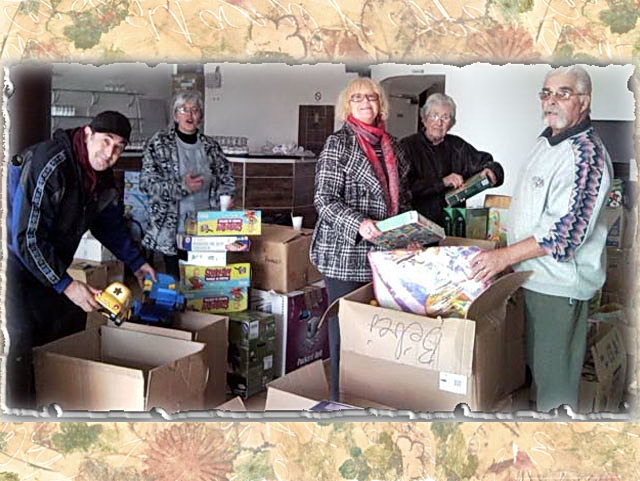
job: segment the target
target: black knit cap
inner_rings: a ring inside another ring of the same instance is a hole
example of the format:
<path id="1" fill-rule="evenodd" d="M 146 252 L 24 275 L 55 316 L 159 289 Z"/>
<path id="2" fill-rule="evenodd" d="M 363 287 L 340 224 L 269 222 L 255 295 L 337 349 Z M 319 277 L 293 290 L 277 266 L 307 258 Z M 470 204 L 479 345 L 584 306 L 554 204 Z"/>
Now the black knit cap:
<path id="1" fill-rule="evenodd" d="M 94 132 L 106 133 L 110 133 L 118 135 L 124 138 L 128 142 L 129 142 L 131 130 L 131 125 L 128 119 L 120 113 L 115 111 L 103 111 L 94 117 L 90 124 L 89 124 Z"/>

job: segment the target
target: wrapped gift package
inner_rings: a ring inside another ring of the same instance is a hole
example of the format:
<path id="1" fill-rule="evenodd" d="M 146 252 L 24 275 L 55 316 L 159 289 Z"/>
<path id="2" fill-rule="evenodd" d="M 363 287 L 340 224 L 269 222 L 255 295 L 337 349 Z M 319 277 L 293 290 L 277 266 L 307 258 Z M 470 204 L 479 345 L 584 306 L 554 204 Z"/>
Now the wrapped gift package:
<path id="1" fill-rule="evenodd" d="M 371 252 L 368 257 L 372 267 L 374 288 L 376 299 L 380 306 L 421 315 L 464 318 L 470 304 L 490 285 L 469 278 L 471 267 L 470 260 L 482 250 L 475 246 L 449 246 L 428 248 L 423 250 L 402 250 Z"/>

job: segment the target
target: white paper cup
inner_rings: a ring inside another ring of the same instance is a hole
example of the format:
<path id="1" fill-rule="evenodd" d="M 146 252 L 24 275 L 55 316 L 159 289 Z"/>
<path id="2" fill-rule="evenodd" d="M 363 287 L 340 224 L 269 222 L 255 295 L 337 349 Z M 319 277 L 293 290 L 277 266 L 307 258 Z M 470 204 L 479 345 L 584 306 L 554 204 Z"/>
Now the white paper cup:
<path id="1" fill-rule="evenodd" d="M 220 210 L 223 211 L 227 211 L 230 205 L 231 201 L 231 196 L 229 195 L 221 195 L 219 199 L 220 205 Z"/>
<path id="2" fill-rule="evenodd" d="M 303 216 L 292 216 L 291 219 L 292 219 L 292 223 L 293 229 L 297 230 L 301 230 L 302 226 L 303 218 Z"/>

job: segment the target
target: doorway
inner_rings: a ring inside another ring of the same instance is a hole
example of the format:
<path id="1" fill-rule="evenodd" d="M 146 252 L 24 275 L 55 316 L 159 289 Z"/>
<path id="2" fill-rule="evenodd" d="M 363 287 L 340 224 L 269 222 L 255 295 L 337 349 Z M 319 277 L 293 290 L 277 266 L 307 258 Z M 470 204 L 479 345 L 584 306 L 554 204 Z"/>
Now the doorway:
<path id="1" fill-rule="evenodd" d="M 418 132 L 421 124 L 419 112 L 429 95 L 436 93 L 445 93 L 445 75 L 406 75 L 384 79 L 381 83 L 389 99 L 390 105 L 390 113 L 386 123 L 387 131 L 399 139 Z"/>

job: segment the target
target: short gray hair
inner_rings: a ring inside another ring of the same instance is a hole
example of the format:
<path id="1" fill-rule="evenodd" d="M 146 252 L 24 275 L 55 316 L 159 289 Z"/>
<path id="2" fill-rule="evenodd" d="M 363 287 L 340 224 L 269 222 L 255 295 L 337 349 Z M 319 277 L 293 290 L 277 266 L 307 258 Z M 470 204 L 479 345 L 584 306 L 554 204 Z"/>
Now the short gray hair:
<path id="1" fill-rule="evenodd" d="M 572 66 L 559 67 L 550 71 L 546 74 L 544 82 L 546 82 L 550 78 L 559 75 L 568 75 L 574 78 L 576 83 L 577 93 L 592 95 L 592 85 L 590 76 L 586 70 L 582 67 L 577 65 Z"/>
<path id="2" fill-rule="evenodd" d="M 197 104 L 202 113 L 204 110 L 204 106 L 202 96 L 200 92 L 192 90 L 188 91 L 181 91 L 175 94 L 172 105 L 172 114 L 174 117 L 178 108 L 189 102 Z"/>
<path id="3" fill-rule="evenodd" d="M 421 119 L 425 119 L 435 105 L 441 105 L 449 107 L 451 110 L 451 120 L 450 127 L 453 127 L 456 121 L 456 112 L 457 108 L 454 100 L 449 96 L 445 94 L 441 93 L 434 93 L 429 96 L 420 111 Z"/>

